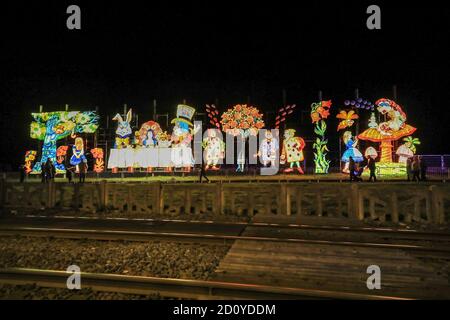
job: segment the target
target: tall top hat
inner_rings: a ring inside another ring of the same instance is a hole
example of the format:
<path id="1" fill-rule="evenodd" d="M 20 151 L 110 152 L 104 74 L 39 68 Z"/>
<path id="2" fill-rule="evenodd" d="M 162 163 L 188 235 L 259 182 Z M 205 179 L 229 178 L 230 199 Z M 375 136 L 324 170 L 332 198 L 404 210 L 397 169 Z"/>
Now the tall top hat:
<path id="1" fill-rule="evenodd" d="M 172 124 L 177 122 L 184 123 L 190 126 L 193 126 L 192 122 L 191 122 L 196 110 L 192 107 L 191 107 L 187 105 L 181 104 L 177 106 L 177 117 L 171 121 Z"/>

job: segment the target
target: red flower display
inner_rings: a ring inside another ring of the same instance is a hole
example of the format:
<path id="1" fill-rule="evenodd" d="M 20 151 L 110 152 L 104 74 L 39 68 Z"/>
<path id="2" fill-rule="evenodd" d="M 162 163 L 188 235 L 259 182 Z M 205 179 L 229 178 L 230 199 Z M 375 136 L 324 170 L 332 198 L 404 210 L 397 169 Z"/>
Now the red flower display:
<path id="1" fill-rule="evenodd" d="M 258 129 L 264 128 L 264 122 L 262 118 L 263 116 L 256 107 L 250 106 L 245 104 L 241 105 L 239 104 L 223 113 L 221 117 L 221 121 L 222 127 L 224 131 L 233 130 L 234 134 L 238 134 L 239 130 L 244 130 L 242 131 L 247 132 L 254 134 L 258 132 Z"/>

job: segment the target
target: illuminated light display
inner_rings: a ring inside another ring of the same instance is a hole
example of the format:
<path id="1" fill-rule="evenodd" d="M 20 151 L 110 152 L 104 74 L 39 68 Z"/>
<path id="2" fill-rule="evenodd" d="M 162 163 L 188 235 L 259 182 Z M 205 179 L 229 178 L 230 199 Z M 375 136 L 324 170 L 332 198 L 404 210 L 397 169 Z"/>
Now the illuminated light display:
<path id="1" fill-rule="evenodd" d="M 82 138 L 80 137 L 75 137 L 75 142 L 72 148 L 72 155 L 70 159 L 70 163 L 71 165 L 76 167 L 76 172 L 79 172 L 79 164 L 83 162 L 86 158 L 84 152 L 84 143 Z"/>
<path id="2" fill-rule="evenodd" d="M 148 121 L 144 123 L 143 123 L 140 129 L 137 133 L 137 141 L 136 145 L 139 145 L 145 147 L 156 147 L 158 143 L 158 135 L 161 131 L 161 127 L 160 126 L 157 122 L 153 121 Z"/>
<path id="3" fill-rule="evenodd" d="M 378 112 L 388 117 L 388 121 L 381 123 L 375 128 L 369 128 L 358 136 L 358 139 L 381 143 L 381 158 L 379 162 L 392 163 L 392 142 L 397 140 L 405 136 L 409 136 L 415 132 L 416 128 L 406 124 L 406 114 L 402 111 L 401 107 L 391 100 L 387 99 L 381 99 L 376 102 Z"/>
<path id="4" fill-rule="evenodd" d="M 177 106 L 177 117 L 170 122 L 175 125 L 174 126 L 171 137 L 171 158 L 173 166 L 177 168 L 182 167 L 188 172 L 189 172 L 194 164 L 194 160 L 192 152 L 191 143 L 193 139 L 193 136 L 199 128 L 193 128 L 192 119 L 196 111 L 195 108 L 182 104 Z"/>
<path id="5" fill-rule="evenodd" d="M 369 101 L 362 98 L 356 98 L 358 99 L 347 100 L 343 101 L 345 106 L 354 107 L 358 109 L 367 110 L 371 110 L 373 111 L 375 106 L 374 105 L 373 103 Z"/>
<path id="6" fill-rule="evenodd" d="M 360 117 L 352 110 L 348 111 L 348 112 L 343 110 L 335 117 L 342 120 L 338 123 L 337 131 L 339 131 L 343 129 L 351 127 L 354 123 L 354 120 L 358 119 Z"/>
<path id="7" fill-rule="evenodd" d="M 211 169 L 212 170 L 219 170 L 218 164 L 220 160 L 224 158 L 225 150 L 225 144 L 222 139 L 217 136 L 218 129 L 207 129 L 207 136 L 203 140 L 202 145 L 205 150 L 205 159 L 206 161 L 205 170 Z"/>
<path id="8" fill-rule="evenodd" d="M 104 153 L 102 148 L 94 148 L 90 150 L 95 161 L 93 171 L 97 173 L 100 173 L 104 171 Z"/>
<path id="9" fill-rule="evenodd" d="M 316 174 L 324 174 L 328 172 L 330 161 L 326 159 L 327 152 L 329 151 L 327 146 L 328 140 L 324 138 L 327 126 L 324 119 L 327 119 L 330 113 L 330 109 L 332 104 L 331 100 L 326 101 L 322 101 L 318 103 L 313 103 L 311 106 L 311 116 L 312 122 L 315 126 L 314 131 L 318 137 L 316 139 L 312 147 L 315 149 L 314 155 L 315 171 Z"/>
<path id="10" fill-rule="evenodd" d="M 373 112 L 372 112 L 370 117 L 369 120 L 368 127 L 371 128 L 377 128 L 378 126 L 377 122 L 376 121 L 375 113 Z"/>
<path id="11" fill-rule="evenodd" d="M 28 174 L 32 171 L 32 167 L 33 163 L 36 158 L 37 152 L 33 150 L 28 150 L 30 151 L 26 151 L 25 156 L 25 162 L 24 167 L 26 174 Z"/>
<path id="12" fill-rule="evenodd" d="M 141 125 L 140 130 L 135 133 L 135 146 L 138 150 L 134 153 L 134 160 L 133 167 L 146 167 L 148 172 L 153 172 L 153 167 L 158 165 L 156 159 L 154 152 L 149 151 L 148 148 L 158 148 L 158 136 L 162 131 L 160 126 L 157 122 L 153 121 L 147 121 Z M 141 150 L 138 148 L 145 148 Z"/>
<path id="13" fill-rule="evenodd" d="M 408 158 L 412 158 L 416 152 L 416 145 L 420 145 L 420 141 L 418 138 L 414 138 L 410 136 L 403 139 L 404 143 L 397 149 L 396 153 L 399 158 L 398 162 L 406 164 Z"/>
<path id="14" fill-rule="evenodd" d="M 379 162 L 377 166 L 379 170 L 380 175 L 393 176 L 401 176 L 406 175 L 406 167 L 404 163 L 394 163 L 392 155 L 393 151 L 393 142 L 399 140 L 400 138 L 412 135 L 417 129 L 407 124 L 406 123 L 406 115 L 398 104 L 391 100 L 383 98 L 376 101 L 377 111 L 381 114 L 387 116 L 387 121 L 380 123 L 376 127 L 373 125 L 359 135 L 358 136 L 359 139 L 373 142 L 380 143 L 381 154 Z"/>
<path id="15" fill-rule="evenodd" d="M 166 132 L 168 131 L 162 131 L 157 134 L 157 138 L 158 146 L 162 148 L 169 148 L 171 145 L 170 135 Z"/>
<path id="16" fill-rule="evenodd" d="M 221 117 L 222 130 L 235 136 L 239 136 L 242 142 L 241 147 L 238 153 L 237 162 L 237 167 L 236 172 L 244 172 L 245 160 L 245 140 L 251 135 L 256 136 L 260 128 L 261 130 L 264 126 L 263 116 L 256 107 L 245 105 L 247 104 L 238 104 L 224 112 Z"/>
<path id="17" fill-rule="evenodd" d="M 289 168 L 285 168 L 284 172 L 288 173 L 294 171 L 294 166 L 296 166 L 299 173 L 303 174 L 304 172 L 300 166 L 300 162 L 304 160 L 303 150 L 306 145 L 304 139 L 295 136 L 295 129 L 287 129 L 284 133 L 284 138 L 281 156 L 280 159 L 280 163 L 283 164 L 287 162 L 289 164 Z"/>
<path id="18" fill-rule="evenodd" d="M 275 128 L 278 129 L 279 129 L 280 125 L 284 123 L 285 123 L 287 116 L 293 113 L 296 107 L 295 103 L 294 105 L 289 105 L 278 110 L 278 114 L 275 119 Z"/>
<path id="19" fill-rule="evenodd" d="M 58 146 L 56 153 L 57 159 L 57 163 L 59 164 L 63 164 L 65 160 L 67 153 L 69 147 L 67 146 L 60 146 L 59 148 Z"/>
<path id="20" fill-rule="evenodd" d="M 351 131 L 345 131 L 343 135 L 343 141 L 346 147 L 346 150 L 343 155 L 341 159 L 345 164 L 345 166 L 342 172 L 349 173 L 349 159 L 351 156 L 355 163 L 358 163 L 364 161 L 363 157 L 361 153 L 356 147 L 358 143 L 358 139 L 353 139 L 353 135 L 352 135 Z"/>
<path id="21" fill-rule="evenodd" d="M 265 137 L 262 141 L 260 145 L 260 149 L 258 153 L 258 154 L 261 158 L 264 167 L 270 166 L 274 166 L 275 164 L 279 144 L 276 138 L 274 138 L 272 133 L 270 130 L 266 130 L 265 133 Z"/>
<path id="22" fill-rule="evenodd" d="M 131 107 L 127 113 L 125 121 L 120 114 L 116 114 L 114 118 L 111 120 L 118 121 L 118 126 L 116 130 L 115 147 L 116 149 L 126 148 L 130 145 L 131 141 L 132 130 L 130 124 L 130 123 L 132 119 L 132 111 Z"/>
<path id="23" fill-rule="evenodd" d="M 58 111 L 56 112 L 32 113 L 33 121 L 30 127 L 30 134 L 31 138 L 45 141 L 43 142 L 41 160 L 35 163 L 32 173 L 39 173 L 41 170 L 42 163 L 45 163 L 49 158 L 55 164 L 56 172 L 59 173 L 65 173 L 64 163 L 57 163 L 57 141 L 62 139 L 70 135 L 74 135 L 78 133 L 92 133 L 96 131 L 98 127 L 98 115 L 92 111 L 85 112 L 73 111 Z"/>
<path id="24" fill-rule="evenodd" d="M 374 147 L 370 147 L 366 148 L 366 149 L 364 154 L 366 158 L 369 157 L 373 159 L 376 159 L 378 157 L 378 153 Z"/>
<path id="25" fill-rule="evenodd" d="M 210 105 L 206 105 L 206 112 L 209 119 L 210 124 L 215 127 L 219 129 L 220 129 L 220 123 L 218 119 L 219 112 L 217 108 L 214 104 Z"/>

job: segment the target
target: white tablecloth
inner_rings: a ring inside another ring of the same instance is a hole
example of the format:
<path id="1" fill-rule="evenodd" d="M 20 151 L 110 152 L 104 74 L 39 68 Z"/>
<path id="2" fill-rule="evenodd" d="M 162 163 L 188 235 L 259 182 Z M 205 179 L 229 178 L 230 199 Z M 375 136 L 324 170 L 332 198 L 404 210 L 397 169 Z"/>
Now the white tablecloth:
<path id="1" fill-rule="evenodd" d="M 141 148 L 137 149 L 129 148 L 124 149 L 111 149 L 108 161 L 108 169 L 133 167 L 137 168 L 158 167 L 168 167 L 173 166 L 178 167 L 193 166 L 194 162 L 191 148 Z"/>

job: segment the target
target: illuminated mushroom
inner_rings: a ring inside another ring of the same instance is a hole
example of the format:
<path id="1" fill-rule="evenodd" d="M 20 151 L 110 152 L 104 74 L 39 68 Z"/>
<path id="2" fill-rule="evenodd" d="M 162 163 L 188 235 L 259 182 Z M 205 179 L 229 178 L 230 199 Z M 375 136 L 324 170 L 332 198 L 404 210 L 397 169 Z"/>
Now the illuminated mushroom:
<path id="1" fill-rule="evenodd" d="M 365 151 L 365 156 L 366 158 L 369 157 L 373 159 L 376 159 L 378 157 L 378 153 L 375 148 L 370 146 L 371 147 L 368 147 Z"/>
<path id="2" fill-rule="evenodd" d="M 392 151 L 393 147 L 392 142 L 398 140 L 403 137 L 412 135 L 417 129 L 405 123 L 406 119 L 406 114 L 402 111 L 401 107 L 391 100 L 387 99 L 379 99 L 376 103 L 379 112 L 386 115 L 389 121 L 381 123 L 375 128 L 370 128 L 366 130 L 357 137 L 361 140 L 365 140 L 380 143 L 381 151 L 380 163 L 392 163 Z"/>
<path id="3" fill-rule="evenodd" d="M 411 149 L 406 146 L 406 144 L 402 144 L 397 150 L 396 154 L 399 156 L 399 163 L 403 163 L 405 164 L 407 163 L 407 159 L 413 157 L 414 154 Z"/>

